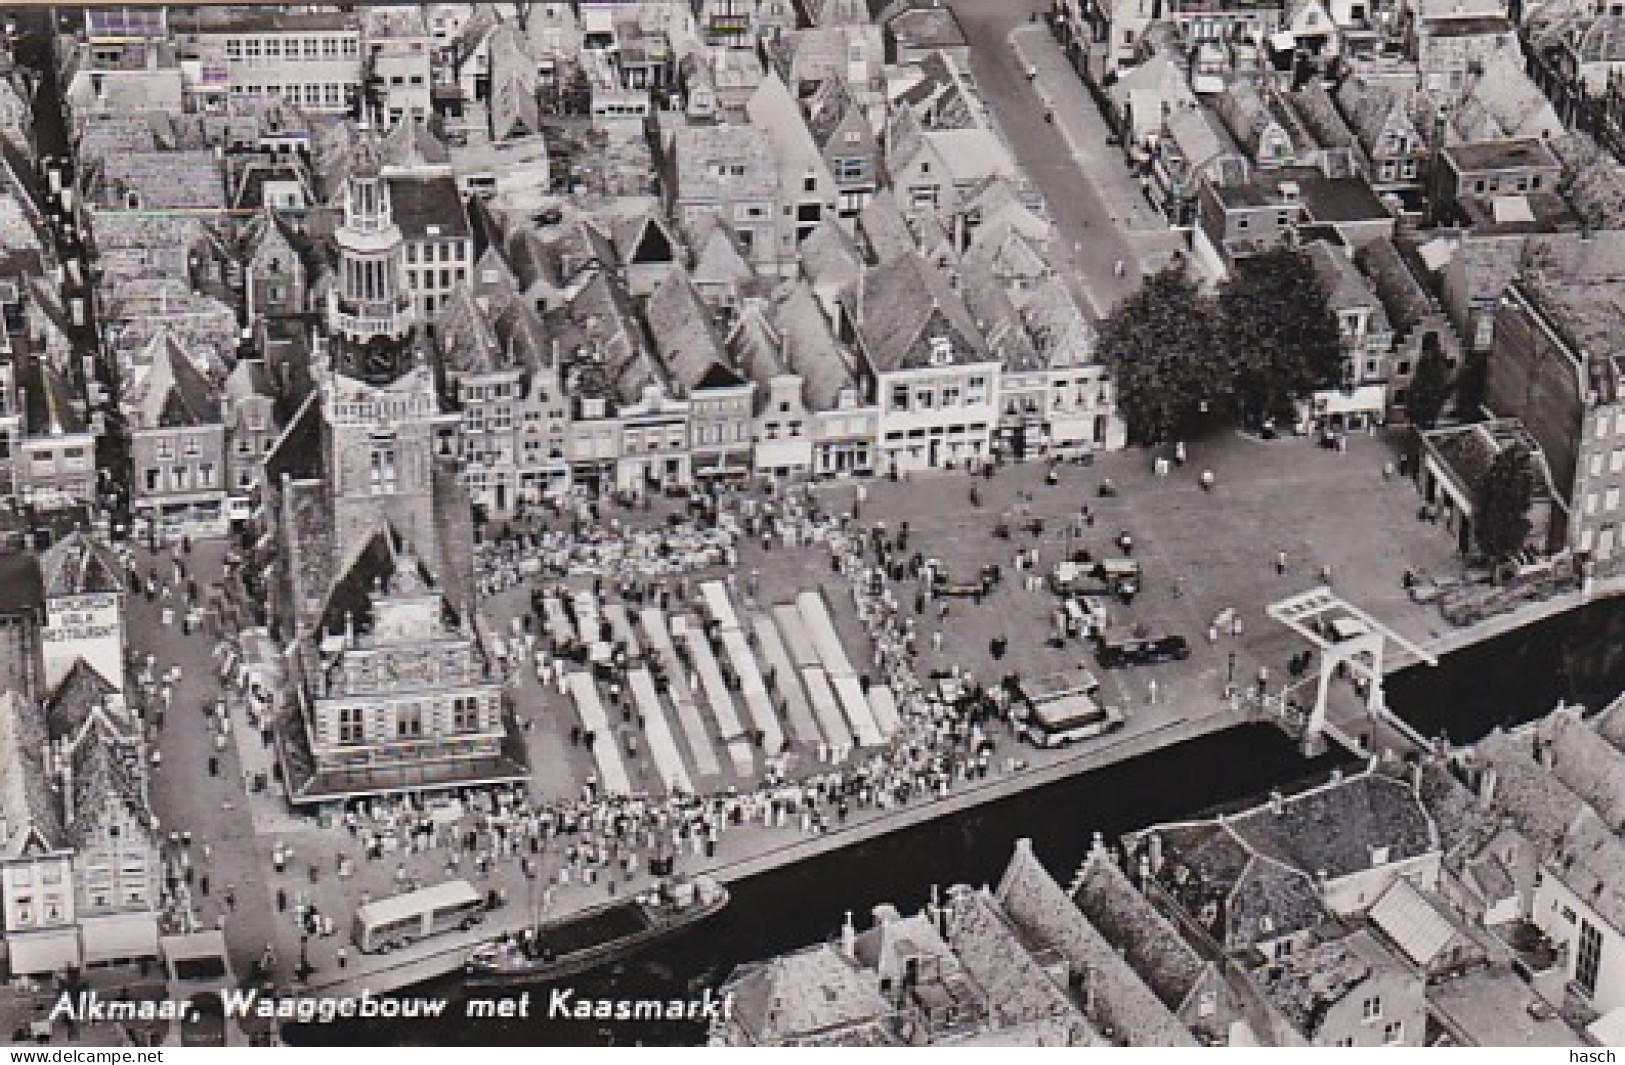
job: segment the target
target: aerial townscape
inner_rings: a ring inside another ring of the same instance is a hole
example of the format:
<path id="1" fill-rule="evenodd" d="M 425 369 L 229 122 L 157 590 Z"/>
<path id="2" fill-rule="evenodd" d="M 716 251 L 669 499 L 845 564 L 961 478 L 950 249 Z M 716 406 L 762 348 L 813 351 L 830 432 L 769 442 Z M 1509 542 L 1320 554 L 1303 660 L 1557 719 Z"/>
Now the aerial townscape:
<path id="1" fill-rule="evenodd" d="M 1625 1046 L 1625 130 L 1625 6 L 1607 0 L 520 0 L 496 3 L 22 6 L 0 17 L 0 1038 L 57 1046 L 605 1045 L 816 1046 Z"/>

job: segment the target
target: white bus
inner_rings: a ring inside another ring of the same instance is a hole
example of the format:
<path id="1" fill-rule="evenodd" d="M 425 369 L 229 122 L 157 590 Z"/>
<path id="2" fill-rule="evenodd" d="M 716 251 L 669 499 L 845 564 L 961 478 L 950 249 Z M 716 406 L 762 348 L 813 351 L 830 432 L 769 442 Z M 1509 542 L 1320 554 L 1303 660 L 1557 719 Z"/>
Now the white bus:
<path id="1" fill-rule="evenodd" d="M 466 930 L 482 922 L 486 912 L 486 898 L 466 880 L 456 880 L 371 902 L 358 908 L 355 917 L 353 933 L 354 942 L 362 953 L 385 953 L 408 945 L 418 939 L 456 928 Z"/>

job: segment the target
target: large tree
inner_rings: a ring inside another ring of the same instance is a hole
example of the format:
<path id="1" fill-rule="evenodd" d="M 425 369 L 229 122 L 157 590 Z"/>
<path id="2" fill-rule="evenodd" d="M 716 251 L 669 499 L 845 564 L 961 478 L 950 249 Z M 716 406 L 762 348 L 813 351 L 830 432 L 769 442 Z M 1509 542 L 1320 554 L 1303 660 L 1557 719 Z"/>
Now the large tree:
<path id="1" fill-rule="evenodd" d="M 1430 429 L 1434 427 L 1451 391 L 1451 378 L 1450 371 L 1436 333 L 1431 331 L 1424 334 L 1421 353 L 1405 398 L 1405 409 L 1410 422 L 1419 429 Z"/>
<path id="2" fill-rule="evenodd" d="M 1513 556 L 1524 547 L 1532 526 L 1529 516 L 1536 481 L 1532 456 L 1523 445 L 1512 445 L 1496 455 L 1479 485 L 1473 519 L 1474 539 L 1480 551 L 1492 563 L 1499 563 Z"/>
<path id="3" fill-rule="evenodd" d="M 1180 265 L 1173 265 L 1147 278 L 1138 291 L 1120 303 L 1102 325 L 1101 344 L 1114 370 L 1119 408 L 1126 421 L 1131 441 L 1154 444 L 1179 437 L 1204 410 L 1212 409 L 1229 396 L 1233 379 L 1221 345 L 1215 343 L 1220 321 L 1214 301 L 1199 290 Z"/>
<path id="4" fill-rule="evenodd" d="M 1246 425 L 1257 425 L 1266 418 L 1295 421 L 1295 403 L 1308 399 L 1314 392 L 1343 383 L 1345 352 L 1339 324 L 1328 304 L 1327 293 L 1310 257 L 1299 249 L 1280 247 L 1239 261 L 1217 296 L 1223 321 L 1222 344 L 1236 375 L 1235 386 L 1241 420 Z"/>

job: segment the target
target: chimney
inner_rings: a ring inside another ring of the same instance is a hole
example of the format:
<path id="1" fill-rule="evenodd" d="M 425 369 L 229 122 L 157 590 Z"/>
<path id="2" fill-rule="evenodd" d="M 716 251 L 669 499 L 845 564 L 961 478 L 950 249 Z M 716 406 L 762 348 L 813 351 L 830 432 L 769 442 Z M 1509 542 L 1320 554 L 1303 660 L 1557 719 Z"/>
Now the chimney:
<path id="1" fill-rule="evenodd" d="M 880 903 L 871 908 L 871 912 L 876 926 L 883 927 L 899 919 L 899 914 L 895 906 L 889 903 Z"/>
<path id="2" fill-rule="evenodd" d="M 1106 847 L 1103 835 L 1100 831 L 1095 831 L 1092 836 L 1090 851 L 1091 857 L 1099 856 L 1104 857 L 1107 853 Z"/>
<path id="3" fill-rule="evenodd" d="M 1341 767 L 1332 769 L 1329 781 L 1330 785 L 1337 785 L 1341 783 L 1343 779 L 1343 773 Z"/>
<path id="4" fill-rule="evenodd" d="M 1031 861 L 1036 860 L 1033 849 L 1031 837 L 1020 837 L 1015 842 L 1015 858 Z"/>
<path id="5" fill-rule="evenodd" d="M 1150 868 L 1153 875 L 1159 874 L 1163 863 L 1163 843 L 1159 833 L 1154 831 L 1149 835 L 1148 848 L 1148 856 Z"/>
<path id="6" fill-rule="evenodd" d="M 849 961 L 856 961 L 855 950 L 855 944 L 856 932 L 854 924 L 852 911 L 846 911 L 841 933 L 841 953 Z"/>
<path id="7" fill-rule="evenodd" d="M 1487 810 L 1494 806 L 1498 776 L 1497 770 L 1492 766 L 1486 766 L 1482 772 L 1479 782 L 1478 794 L 1480 808 Z"/>
<path id="8" fill-rule="evenodd" d="M 1270 794 L 1270 805 L 1272 813 L 1278 816 L 1284 813 L 1284 797 L 1282 792 L 1278 789 L 1273 789 Z"/>

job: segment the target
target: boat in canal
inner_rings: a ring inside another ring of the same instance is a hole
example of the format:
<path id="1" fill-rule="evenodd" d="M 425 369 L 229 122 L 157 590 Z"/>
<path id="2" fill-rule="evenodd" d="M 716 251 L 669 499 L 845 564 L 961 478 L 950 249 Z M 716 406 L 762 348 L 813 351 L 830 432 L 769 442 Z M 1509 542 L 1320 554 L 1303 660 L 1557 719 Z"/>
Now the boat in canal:
<path id="1" fill-rule="evenodd" d="M 625 959 L 719 913 L 729 903 L 729 891 L 715 880 L 704 876 L 664 882 L 647 891 L 623 901 L 606 903 L 555 921 L 541 922 L 516 934 L 508 934 L 473 949 L 464 964 L 464 984 L 471 987 L 510 986 L 551 982 Z"/>

